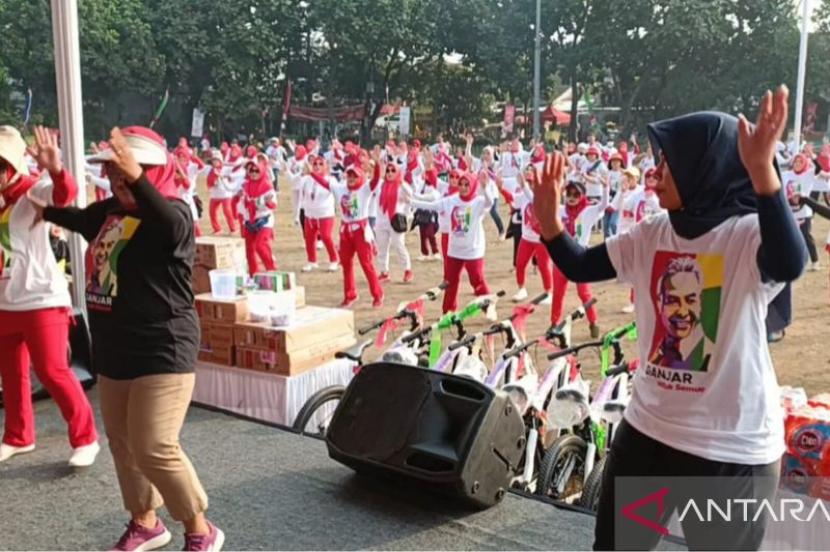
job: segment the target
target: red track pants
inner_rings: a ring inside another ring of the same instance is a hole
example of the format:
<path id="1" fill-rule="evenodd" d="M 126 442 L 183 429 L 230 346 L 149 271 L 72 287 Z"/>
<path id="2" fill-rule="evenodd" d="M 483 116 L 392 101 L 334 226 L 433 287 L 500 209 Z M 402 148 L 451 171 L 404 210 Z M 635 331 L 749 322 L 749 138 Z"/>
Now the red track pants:
<path id="1" fill-rule="evenodd" d="M 214 233 L 219 233 L 222 229 L 219 221 L 218 212 L 221 207 L 225 219 L 231 232 L 236 232 L 236 218 L 232 209 L 231 198 L 223 199 L 217 199 L 211 198 L 209 204 L 209 210 L 211 223 Z"/>
<path id="2" fill-rule="evenodd" d="M 443 303 L 443 313 L 454 311 L 458 308 L 458 297 L 460 278 L 462 270 L 466 269 L 470 283 L 473 287 L 476 296 L 487 295 L 490 291 L 484 276 L 484 259 L 464 260 L 451 257 L 447 257 L 445 267 L 448 286 L 445 292 Z"/>
<path id="3" fill-rule="evenodd" d="M 516 280 L 519 288 L 525 288 L 526 272 L 527 266 L 532 258 L 535 257 L 540 275 L 542 280 L 544 290 L 551 292 L 553 288 L 553 279 L 552 272 L 553 264 L 546 248 L 542 243 L 535 243 L 522 239 L 519 244 L 517 253 L 516 276 Z"/>
<path id="4" fill-rule="evenodd" d="M 57 404 L 67 425 L 70 445 L 74 448 L 90 444 L 98 439 L 92 408 L 78 380 L 68 365 L 68 344 L 69 316 L 67 308 L 50 308 L 19 312 L 0 311 L 0 376 L 2 383 L 5 414 L 4 443 L 18 447 L 31 445 L 36 441 L 29 372 L 31 366 L 40 381 Z"/>
<path id="5" fill-rule="evenodd" d="M 309 263 L 317 263 L 317 258 L 316 245 L 318 238 L 324 243 L 331 263 L 338 262 L 338 257 L 337 252 L 332 235 L 334 227 L 334 217 L 316 219 L 305 217 L 304 226 L 304 235 L 307 258 Z"/>
<path id="6" fill-rule="evenodd" d="M 249 272 L 249 275 L 253 277 L 255 273 L 259 272 L 258 263 L 258 257 L 262 262 L 266 271 L 272 271 L 277 269 L 272 250 L 272 244 L 274 236 L 273 228 L 265 227 L 254 233 L 249 232 L 243 228 L 246 250 L 246 254 Z"/>
<path id="7" fill-rule="evenodd" d="M 443 281 L 448 281 L 447 274 L 448 244 L 449 246 L 449 234 L 445 232 L 440 233 L 441 239 L 441 249 L 443 260 Z"/>
<path id="8" fill-rule="evenodd" d="M 562 315 L 563 305 L 565 295 L 570 282 L 554 264 L 553 275 L 553 281 L 554 289 L 551 313 L 551 323 L 555 325 L 559 323 Z M 583 283 L 581 284 L 576 284 L 578 295 L 583 304 L 591 300 L 592 294 L 590 284 Z M 598 319 L 595 306 L 591 306 L 586 313 L 587 319 L 591 324 L 595 324 Z"/>
<path id="9" fill-rule="evenodd" d="M 379 281 L 374 265 L 374 251 L 373 242 L 366 241 L 364 228 L 368 225 L 368 221 L 364 220 L 359 222 L 341 224 L 339 248 L 340 262 L 343 269 L 344 299 L 349 300 L 357 298 L 357 292 L 355 284 L 354 267 L 354 259 L 355 253 L 369 285 L 370 292 L 374 300 L 379 300 L 383 298 L 384 292 Z"/>

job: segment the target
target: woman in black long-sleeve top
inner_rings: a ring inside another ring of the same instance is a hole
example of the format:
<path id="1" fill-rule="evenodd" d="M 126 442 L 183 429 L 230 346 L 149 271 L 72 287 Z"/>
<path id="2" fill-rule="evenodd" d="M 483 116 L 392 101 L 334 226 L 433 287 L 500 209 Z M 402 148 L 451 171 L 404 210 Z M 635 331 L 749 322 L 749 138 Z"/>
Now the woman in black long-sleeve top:
<path id="1" fill-rule="evenodd" d="M 195 248 L 190 208 L 180 199 L 174 179 L 174 164 L 160 136 L 145 127 L 128 127 L 122 132 L 114 128 L 110 147 L 94 159 L 105 163 L 114 196 L 83 209 L 44 207 L 41 214 L 45 220 L 81 234 L 89 243 L 86 262 L 86 293 L 93 347 L 93 362 L 99 374 L 101 410 L 126 509 L 131 513 L 131 521 L 115 548 L 122 550 L 151 550 L 166 545 L 172 537 L 154 511 L 164 504 L 173 518 L 185 525 L 187 550 L 220 550 L 225 535 L 206 519 L 207 497 L 191 464 L 179 445 L 179 436 L 195 383 L 194 366 L 198 349 L 200 331 L 190 281 Z"/>
<path id="2" fill-rule="evenodd" d="M 612 446 L 604 478 L 595 533 L 595 549 L 646 549 L 655 546 L 667 516 L 679 505 L 682 509 L 691 497 L 704 506 L 706 498 L 771 498 L 776 485 L 780 458 L 784 450 L 783 420 L 777 383 L 766 341 L 765 318 L 768 303 L 784 285 L 800 276 L 806 260 L 805 246 L 784 197 L 774 159 L 775 145 L 786 124 L 788 92 L 785 87 L 764 96 L 756 125 L 721 113 L 697 113 L 648 125 L 652 147 L 659 154 L 657 195 L 668 213 L 656 216 L 598 246 L 583 249 L 570 238 L 556 215 L 560 202 L 564 161 L 559 154 L 548 160 L 541 183 L 536 186 L 534 207 L 542 225 L 542 236 L 555 263 L 572 282 L 591 282 L 618 278 L 634 287 L 641 367 L 634 378 L 632 398 Z M 690 549 L 758 548 L 764 533 L 764 520 L 754 523 L 699 523 L 689 515 L 682 525 Z M 633 521 L 631 512 L 615 521 L 621 506 L 643 499 L 664 506 L 664 517 L 651 526 Z M 707 477 L 689 485 L 663 479 L 661 487 L 639 482 L 633 495 L 614 485 L 625 476 L 675 477 L 684 476 Z"/>

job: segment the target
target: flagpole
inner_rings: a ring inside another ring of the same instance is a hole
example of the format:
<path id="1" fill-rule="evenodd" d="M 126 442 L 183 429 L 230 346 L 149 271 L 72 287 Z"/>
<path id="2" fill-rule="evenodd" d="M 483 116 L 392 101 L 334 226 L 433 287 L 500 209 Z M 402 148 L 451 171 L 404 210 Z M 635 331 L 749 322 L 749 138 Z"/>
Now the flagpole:
<path id="1" fill-rule="evenodd" d="M 802 0 L 802 11 L 801 32 L 799 48 L 798 69 L 796 99 L 794 129 L 794 134 L 795 154 L 801 150 L 801 136 L 806 67 L 808 40 L 808 29 L 810 9 L 810 0 Z"/>
<path id="2" fill-rule="evenodd" d="M 82 208 L 86 206 L 86 188 L 82 99 L 79 46 L 77 0 L 51 0 L 52 16 L 52 23 L 60 130 L 60 140 L 63 163 L 70 174 L 75 177 L 79 184 L 75 206 Z M 70 252 L 73 282 L 72 288 L 74 305 L 78 308 L 85 310 L 85 266 L 84 261 L 86 246 L 79 234 L 70 232 L 68 240 Z"/>
<path id="3" fill-rule="evenodd" d="M 534 67 L 533 90 L 533 139 L 538 140 L 540 136 L 540 82 L 541 78 L 540 73 L 541 41 L 541 0 L 536 0 L 536 20 L 534 28 L 535 37 L 534 46 Z"/>

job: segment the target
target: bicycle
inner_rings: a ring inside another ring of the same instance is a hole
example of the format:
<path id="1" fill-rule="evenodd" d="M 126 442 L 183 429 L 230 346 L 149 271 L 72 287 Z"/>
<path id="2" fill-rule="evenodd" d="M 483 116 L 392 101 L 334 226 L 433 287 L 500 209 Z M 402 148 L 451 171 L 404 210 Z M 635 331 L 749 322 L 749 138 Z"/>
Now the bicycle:
<path id="1" fill-rule="evenodd" d="M 374 343 L 381 347 L 385 342 L 385 333 L 397 330 L 403 321 L 409 321 L 409 329 L 399 336 L 386 351 L 398 350 L 406 344 L 401 339 L 418 331 L 423 323 L 422 316 L 424 302 L 437 300 L 446 287 L 445 283 L 428 290 L 412 302 L 403 304 L 395 314 L 358 330 L 358 336 L 364 336 L 376 330 L 381 330 L 377 340 L 365 340 L 346 350 L 335 353 L 335 358 L 348 360 L 354 364 L 353 370 L 356 374 L 363 365 L 363 356 L 367 349 Z M 334 412 L 334 403 L 339 402 L 345 393 L 346 385 L 332 385 L 319 390 L 308 398 L 299 411 L 292 425 L 294 430 L 304 435 L 323 437 Z M 419 348 L 421 343 L 413 343 L 412 346 Z"/>
<path id="2" fill-rule="evenodd" d="M 596 463 L 599 450 L 606 451 L 605 446 L 608 439 L 608 432 L 595 407 L 593 413 L 589 399 L 590 384 L 581 377 L 581 364 L 577 361 L 580 351 L 591 348 L 600 350 L 601 364 L 600 371 L 608 386 L 619 383 L 619 366 L 624 365 L 624 357 L 620 344 L 622 337 L 636 338 L 636 326 L 632 323 L 608 332 L 602 339 L 563 349 L 548 356 L 549 361 L 568 357 L 576 374 L 569 382 L 557 390 L 548 408 L 549 418 L 554 426 L 568 431 L 559 435 L 547 451 L 540 467 L 540 479 L 542 485 L 537 486 L 537 493 L 561 500 L 581 497 L 586 482 Z M 612 380 L 605 376 L 612 373 L 618 379 Z M 609 360 L 612 351 L 614 355 L 613 363 Z"/>

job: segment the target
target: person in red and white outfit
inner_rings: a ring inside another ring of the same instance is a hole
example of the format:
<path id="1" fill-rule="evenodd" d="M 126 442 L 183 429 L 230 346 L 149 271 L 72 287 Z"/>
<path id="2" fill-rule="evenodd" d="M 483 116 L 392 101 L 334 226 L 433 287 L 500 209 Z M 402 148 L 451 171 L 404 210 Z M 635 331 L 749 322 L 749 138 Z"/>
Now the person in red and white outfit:
<path id="1" fill-rule="evenodd" d="M 239 211 L 242 217 L 242 234 L 245 241 L 248 270 L 251 277 L 259 271 L 258 260 L 261 260 L 266 271 L 272 271 L 277 269 L 272 250 L 274 235 L 274 211 L 277 206 L 277 196 L 270 179 L 270 164 L 267 156 L 261 154 L 246 164 L 246 179 L 242 187 L 242 198 L 239 205 Z"/>
<path id="2" fill-rule="evenodd" d="M 338 269 L 338 257 L 333 238 L 333 234 L 335 219 L 335 203 L 334 196 L 330 190 L 319 185 L 318 180 L 322 178 L 327 180 L 331 184 L 336 184 L 336 180 L 328 174 L 326 160 L 320 156 L 311 157 L 310 169 L 305 169 L 308 173 L 303 177 L 301 187 L 301 206 L 304 213 L 304 238 L 308 263 L 302 268 L 302 272 L 310 272 L 318 268 L 317 259 L 317 239 L 321 240 L 326 247 L 330 263 L 327 271 L 333 272 Z"/>
<path id="3" fill-rule="evenodd" d="M 389 281 L 389 257 L 390 249 L 394 249 L 400 262 L 404 269 L 403 283 L 411 282 L 414 277 L 412 270 L 411 259 L 405 244 L 405 239 L 408 228 L 408 216 L 413 195 L 413 189 L 403 180 L 403 169 L 396 163 L 381 163 L 380 158 L 380 150 L 376 147 L 372 154 L 375 164 L 372 184 L 373 188 L 380 183 L 378 199 L 378 211 L 374 230 L 377 238 L 378 254 L 378 263 L 381 273 L 379 277 L 381 282 Z"/>
<path id="4" fill-rule="evenodd" d="M 341 216 L 339 251 L 341 264 L 343 271 L 344 297 L 341 307 L 347 308 L 355 304 L 359 298 L 355 284 L 354 269 L 354 256 L 356 255 L 368 283 L 370 292 L 373 298 L 373 308 L 383 307 L 384 292 L 374 266 L 374 235 L 368 219 L 370 199 L 379 182 L 374 178 L 370 184 L 366 182 L 364 170 L 356 164 L 352 164 L 345 171 L 345 184 L 335 183 L 328 179 L 318 175 L 311 175 L 316 183 L 334 194 Z"/>
<path id="5" fill-rule="evenodd" d="M 462 173 L 459 178 L 458 193 L 437 201 L 427 201 L 413 200 L 413 206 L 420 209 L 428 209 L 450 213 L 451 226 L 446 267 L 447 288 L 444 295 L 443 313 L 454 311 L 458 308 L 458 295 L 461 272 L 466 270 L 476 296 L 488 295 L 490 291 L 484 276 L 486 242 L 483 224 L 484 217 L 488 214 L 496 195 L 491 186 L 486 185 L 488 177 L 485 171 L 479 176 L 485 184 L 483 194 L 479 194 L 479 178 L 469 173 Z"/>
<path id="6" fill-rule="evenodd" d="M 43 171 L 40 179 L 31 178 L 24 161 L 26 145 L 19 132 L 11 126 L 0 126 L 0 368 L 5 414 L 3 438 L 0 444 L 0 462 L 35 449 L 35 430 L 29 371 L 32 369 L 58 406 L 67 425 L 70 444 L 73 450 L 69 463 L 76 467 L 92 465 L 100 449 L 92 408 L 78 380 L 67 364 L 71 301 L 65 276 L 58 266 L 49 242 L 49 225 L 40 220 L 34 202 L 61 207 L 70 205 L 77 193 L 76 181 L 63 168 L 56 137 L 43 127 L 35 128 L 36 140 L 31 153 Z"/>
<path id="7" fill-rule="evenodd" d="M 565 194 L 566 200 L 560 211 L 560 215 L 565 225 L 566 231 L 576 242 L 583 246 L 587 246 L 590 239 L 591 229 L 603 215 L 608 203 L 608 190 L 607 185 L 601 187 L 602 194 L 598 203 L 590 205 L 587 198 L 584 185 L 580 182 L 569 182 L 565 188 Z M 551 311 L 551 324 L 556 325 L 560 322 L 563 310 L 564 299 L 569 283 L 568 279 L 554 263 L 554 278 L 553 285 L 554 293 Z M 586 312 L 590 327 L 591 336 L 595 338 L 599 337 L 598 317 L 595 307 L 591 306 Z M 592 298 L 591 284 L 583 283 L 577 283 L 577 292 L 582 304 L 589 302 Z"/>
<path id="8" fill-rule="evenodd" d="M 213 234 L 219 234 L 222 230 L 218 215 L 221 209 L 231 234 L 237 231 L 236 217 L 232 209 L 231 200 L 236 195 L 242 182 L 232 175 L 230 168 L 225 166 L 220 156 L 210 160 L 212 169 L 207 176 L 207 185 L 210 197 L 209 206 L 209 213 Z"/>
<path id="9" fill-rule="evenodd" d="M 198 157 L 194 155 L 191 149 L 186 145 L 178 145 L 174 152 L 176 163 L 176 171 L 175 180 L 180 192 L 181 199 L 190 207 L 194 223 L 194 234 L 197 238 L 202 235 L 199 223 L 199 215 L 196 203 L 197 194 L 196 187 L 196 179 L 200 170 L 204 168 L 204 164 Z"/>
<path id="10" fill-rule="evenodd" d="M 522 232 L 521 238 L 517 253 L 516 280 L 519 289 L 513 297 L 513 302 L 519 302 L 527 299 L 528 295 L 525 285 L 526 271 L 531 259 L 535 258 L 544 289 L 549 295 L 547 302 L 549 305 L 550 295 L 553 291 L 552 263 L 545 247 L 540 241 L 540 225 L 533 208 L 533 193 L 530 187 L 538 177 L 534 165 L 528 165 L 519 176 L 520 187 L 518 193 L 514 195 L 504 189 L 503 181 L 497 177 L 496 181 L 499 188 L 512 208 L 521 212 Z"/>

